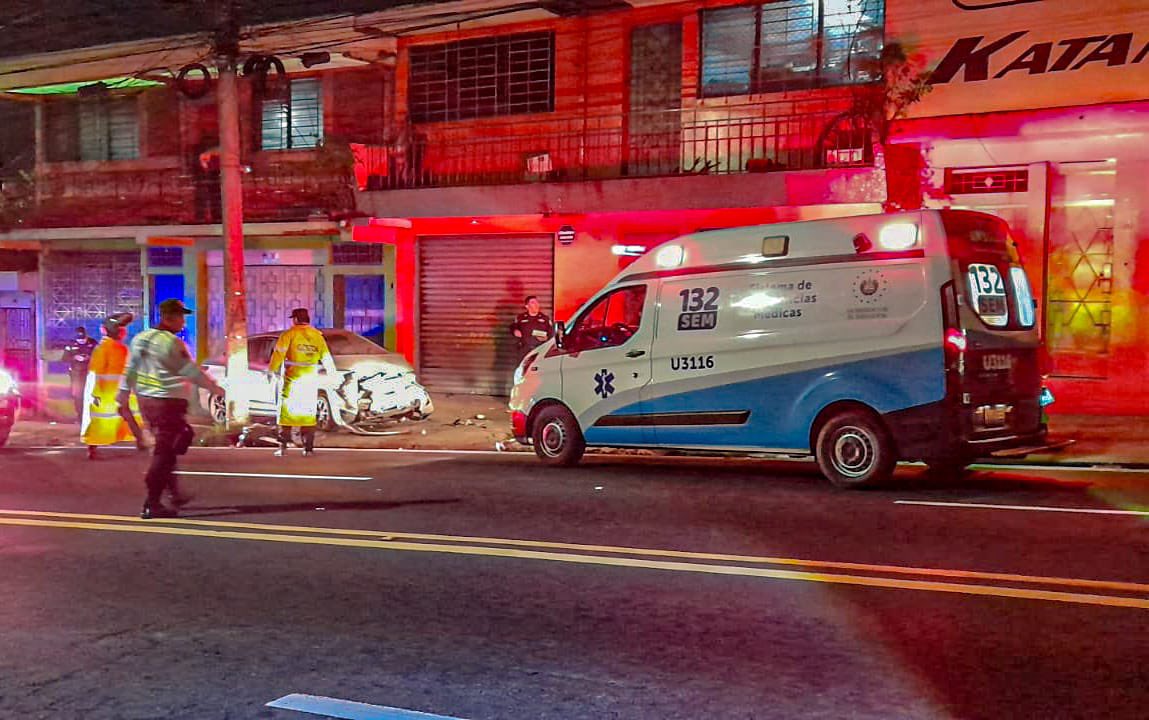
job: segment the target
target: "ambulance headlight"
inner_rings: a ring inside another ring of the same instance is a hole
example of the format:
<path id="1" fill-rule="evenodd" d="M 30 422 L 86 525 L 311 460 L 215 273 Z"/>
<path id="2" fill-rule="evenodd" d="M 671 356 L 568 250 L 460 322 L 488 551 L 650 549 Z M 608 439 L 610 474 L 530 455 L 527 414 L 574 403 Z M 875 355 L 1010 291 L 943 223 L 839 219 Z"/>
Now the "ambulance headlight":
<path id="1" fill-rule="evenodd" d="M 918 243 L 919 227 L 914 223 L 893 223 L 881 228 L 879 235 L 879 244 L 883 250 L 897 251 L 906 250 L 915 247 Z"/>
<path id="2" fill-rule="evenodd" d="M 666 269 L 679 267 L 683 263 L 685 255 L 684 247 L 675 244 L 662 247 L 657 253 L 655 257 L 655 262 L 658 267 Z"/>
<path id="3" fill-rule="evenodd" d="M 538 358 L 538 353 L 529 353 L 515 369 L 513 379 L 513 384 L 517 385 L 523 381 L 525 377 L 526 369 Z"/>

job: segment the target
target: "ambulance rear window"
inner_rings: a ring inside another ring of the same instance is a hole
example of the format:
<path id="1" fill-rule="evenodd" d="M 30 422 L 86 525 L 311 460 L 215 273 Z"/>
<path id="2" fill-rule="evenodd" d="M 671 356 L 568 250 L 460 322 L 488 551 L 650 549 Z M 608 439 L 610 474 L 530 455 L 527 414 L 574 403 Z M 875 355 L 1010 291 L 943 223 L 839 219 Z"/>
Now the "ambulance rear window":
<path id="1" fill-rule="evenodd" d="M 950 253 L 958 263 L 959 276 L 954 279 L 963 285 L 968 304 L 986 326 L 997 329 L 1020 329 L 1032 327 L 1034 323 L 1034 311 L 1032 295 L 1024 270 L 1020 267 L 1020 258 L 1006 222 L 994 216 L 978 212 L 949 210 L 941 213 Z"/>
<path id="2" fill-rule="evenodd" d="M 983 213 L 959 210 L 948 210 L 941 213 L 946 232 L 950 255 L 967 261 L 974 260 L 997 259 L 1016 264 L 1020 262 L 1015 244 L 1010 237 L 1008 224 L 1000 218 Z"/>

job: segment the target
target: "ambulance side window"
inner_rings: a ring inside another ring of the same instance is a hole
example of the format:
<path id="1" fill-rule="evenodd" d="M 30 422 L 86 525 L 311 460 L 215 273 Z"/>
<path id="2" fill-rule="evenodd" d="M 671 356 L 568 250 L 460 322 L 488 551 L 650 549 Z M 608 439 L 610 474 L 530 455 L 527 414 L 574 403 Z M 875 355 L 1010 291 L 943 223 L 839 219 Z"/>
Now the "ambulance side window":
<path id="1" fill-rule="evenodd" d="M 640 285 L 622 288 L 602 297 L 576 320 L 574 325 L 568 333 L 567 347 L 573 352 L 619 346 L 627 342 L 638 330 L 641 324 L 646 295 L 646 286 Z"/>

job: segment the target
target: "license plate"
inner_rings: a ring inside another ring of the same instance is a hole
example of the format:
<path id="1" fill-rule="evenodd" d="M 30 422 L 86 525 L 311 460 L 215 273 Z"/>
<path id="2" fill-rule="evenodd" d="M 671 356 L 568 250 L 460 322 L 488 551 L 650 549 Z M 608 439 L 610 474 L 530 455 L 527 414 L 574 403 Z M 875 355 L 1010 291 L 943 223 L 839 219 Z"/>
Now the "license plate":
<path id="1" fill-rule="evenodd" d="M 1008 371 L 1012 369 L 1014 362 L 1013 356 L 1001 353 L 988 353 L 982 356 L 982 369 L 988 371 Z"/>
<path id="2" fill-rule="evenodd" d="M 1003 407 L 995 407 L 986 409 L 985 416 L 985 424 L 989 427 L 1001 427 L 1006 424 L 1007 410 Z"/>

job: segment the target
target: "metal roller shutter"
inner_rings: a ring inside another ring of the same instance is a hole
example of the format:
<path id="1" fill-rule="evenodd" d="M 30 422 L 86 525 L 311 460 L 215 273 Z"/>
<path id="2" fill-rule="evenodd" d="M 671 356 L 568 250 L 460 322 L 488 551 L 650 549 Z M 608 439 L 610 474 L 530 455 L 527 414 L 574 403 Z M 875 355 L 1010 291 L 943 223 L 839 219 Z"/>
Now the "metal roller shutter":
<path id="1" fill-rule="evenodd" d="M 522 309 L 524 296 L 538 295 L 544 313 L 553 318 L 553 235 L 421 237 L 419 241 L 419 340 L 418 353 L 420 381 L 435 390 L 445 392 L 508 395 L 514 369 L 519 359 L 515 339 L 510 335 L 508 325 Z"/>

